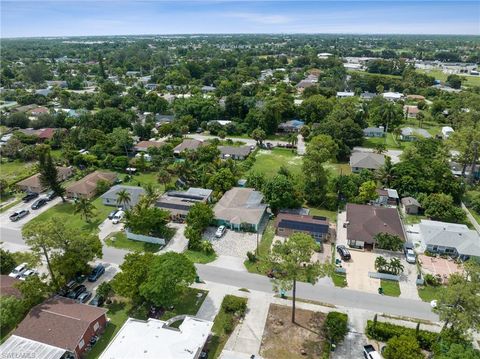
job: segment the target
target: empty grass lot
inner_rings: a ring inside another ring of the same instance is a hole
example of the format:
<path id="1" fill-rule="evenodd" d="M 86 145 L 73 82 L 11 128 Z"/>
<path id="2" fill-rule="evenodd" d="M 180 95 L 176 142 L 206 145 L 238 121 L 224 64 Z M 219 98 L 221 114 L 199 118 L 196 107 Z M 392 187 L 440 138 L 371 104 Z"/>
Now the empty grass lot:
<path id="1" fill-rule="evenodd" d="M 267 262 L 267 258 L 270 252 L 271 246 L 275 235 L 275 231 L 273 221 L 270 221 L 267 226 L 263 234 L 260 242 L 258 248 L 257 262 L 251 262 L 247 259 L 244 263 L 247 270 L 252 273 L 256 273 L 264 275 L 268 272 L 269 268 L 270 269 Z"/>
<path id="2" fill-rule="evenodd" d="M 199 263 L 204 264 L 209 263 L 213 261 L 218 257 L 215 253 L 210 254 L 206 254 L 202 252 L 189 250 L 186 250 L 186 251 L 182 253 L 194 263 Z"/>
<path id="3" fill-rule="evenodd" d="M 399 284 L 397 281 L 385 280 L 381 279 L 381 286 L 383 289 L 384 295 L 396 297 L 400 296 L 401 292 L 400 289 Z"/>
<path id="4" fill-rule="evenodd" d="M 150 252 L 154 253 L 159 251 L 162 245 L 156 244 L 131 240 L 127 238 L 125 232 L 117 232 L 112 234 L 104 241 L 107 245 L 115 248 L 124 249 L 132 251 L 141 251 Z"/>
<path id="5" fill-rule="evenodd" d="M 36 169 L 35 162 L 27 162 L 27 163 L 20 161 L 14 161 L 10 162 L 2 160 L 0 163 L 0 178 L 6 180 L 9 185 L 13 184 L 26 178 L 27 178 L 36 173 Z"/>
<path id="6" fill-rule="evenodd" d="M 432 286 L 426 285 L 418 288 L 418 293 L 420 298 L 425 302 L 430 302 L 433 300 L 438 300 L 443 290 L 443 286 Z"/>
<path id="7" fill-rule="evenodd" d="M 293 153 L 291 149 L 275 148 L 271 150 L 259 150 L 256 155 L 256 160 L 249 172 L 261 173 L 268 177 L 272 177 L 276 175 L 281 166 L 285 166 L 293 175 L 299 175 L 301 171 L 302 161 L 302 157 L 297 155 L 295 151 Z"/>

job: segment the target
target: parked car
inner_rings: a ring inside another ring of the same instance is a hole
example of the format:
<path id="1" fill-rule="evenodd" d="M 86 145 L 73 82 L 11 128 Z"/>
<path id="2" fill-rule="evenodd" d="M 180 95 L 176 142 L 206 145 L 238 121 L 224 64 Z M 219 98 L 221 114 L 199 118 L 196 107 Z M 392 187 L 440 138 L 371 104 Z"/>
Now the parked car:
<path id="1" fill-rule="evenodd" d="M 29 214 L 30 213 L 29 210 L 22 210 L 14 212 L 11 216 L 10 214 L 9 219 L 13 222 L 17 221 L 23 218 Z"/>
<path id="2" fill-rule="evenodd" d="M 112 220 L 117 212 L 120 210 L 116 209 L 112 211 L 108 214 L 108 219 Z"/>
<path id="3" fill-rule="evenodd" d="M 48 201 L 50 201 L 57 197 L 57 195 L 54 191 L 50 191 L 46 193 L 46 195 L 45 199 Z"/>
<path id="4" fill-rule="evenodd" d="M 92 297 L 92 293 L 88 291 L 84 291 L 77 297 L 76 301 L 79 303 L 85 303 Z"/>
<path id="5" fill-rule="evenodd" d="M 102 306 L 104 302 L 104 297 L 98 294 L 90 301 L 89 305 L 95 306 L 98 307 Z"/>
<path id="6" fill-rule="evenodd" d="M 88 277 L 88 281 L 90 282 L 94 282 L 105 272 L 105 268 L 102 264 L 98 264 L 92 271 L 90 275 Z"/>
<path id="7" fill-rule="evenodd" d="M 77 299 L 80 294 L 86 291 L 86 289 L 85 285 L 79 285 L 73 288 L 67 295 L 67 297 L 73 299 Z"/>
<path id="8" fill-rule="evenodd" d="M 372 345 L 365 345 L 363 348 L 363 354 L 366 359 L 382 359 L 381 355 L 378 353 Z"/>
<path id="9" fill-rule="evenodd" d="M 120 210 L 113 216 L 112 223 L 114 224 L 118 224 L 123 219 L 125 212 L 121 210 Z"/>
<path id="10" fill-rule="evenodd" d="M 79 284 L 74 280 L 70 280 L 65 286 L 59 290 L 59 294 L 62 296 L 67 296 L 70 291 L 76 286 Z"/>
<path id="11" fill-rule="evenodd" d="M 25 280 L 29 277 L 36 275 L 38 275 L 38 272 L 36 270 L 32 269 L 28 269 L 20 275 L 19 279 L 24 281 Z"/>
<path id="12" fill-rule="evenodd" d="M 27 267 L 27 263 L 22 263 L 13 269 L 11 273 L 10 272 L 9 277 L 18 278 L 28 269 Z"/>
<path id="13" fill-rule="evenodd" d="M 45 198 L 41 198 L 36 201 L 35 201 L 31 207 L 34 210 L 36 210 L 40 208 L 48 203 L 48 200 Z"/>
<path id="14" fill-rule="evenodd" d="M 337 245 L 337 251 L 342 259 L 342 260 L 347 261 L 351 259 L 351 257 L 350 253 L 347 248 L 343 245 L 339 245 L 338 247 Z"/>
<path id="15" fill-rule="evenodd" d="M 215 233 L 215 237 L 217 238 L 221 238 L 225 233 L 226 231 L 226 227 L 222 225 L 223 226 L 218 227 L 218 228 Z"/>
<path id="16" fill-rule="evenodd" d="M 408 263 L 415 264 L 416 262 L 416 256 L 415 252 L 411 249 L 408 249 L 405 254 L 406 260 Z"/>
<path id="17" fill-rule="evenodd" d="M 38 193 L 32 192 L 27 192 L 27 193 L 22 199 L 23 202 L 26 203 L 38 197 L 39 195 Z"/>

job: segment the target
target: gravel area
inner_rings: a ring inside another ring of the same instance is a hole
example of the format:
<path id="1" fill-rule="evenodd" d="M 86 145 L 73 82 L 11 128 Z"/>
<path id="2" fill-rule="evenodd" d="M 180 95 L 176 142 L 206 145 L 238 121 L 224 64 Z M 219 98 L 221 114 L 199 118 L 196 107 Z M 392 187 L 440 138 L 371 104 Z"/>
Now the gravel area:
<path id="1" fill-rule="evenodd" d="M 204 234 L 205 238 L 211 241 L 215 250 L 218 255 L 222 255 L 238 257 L 243 259 L 247 259 L 246 253 L 249 251 L 254 251 L 256 247 L 257 235 L 256 233 L 251 233 L 237 232 L 227 229 L 224 235 L 220 238 L 216 238 L 215 235 L 216 227 L 209 227 Z M 259 242 L 261 238 L 259 235 Z"/>

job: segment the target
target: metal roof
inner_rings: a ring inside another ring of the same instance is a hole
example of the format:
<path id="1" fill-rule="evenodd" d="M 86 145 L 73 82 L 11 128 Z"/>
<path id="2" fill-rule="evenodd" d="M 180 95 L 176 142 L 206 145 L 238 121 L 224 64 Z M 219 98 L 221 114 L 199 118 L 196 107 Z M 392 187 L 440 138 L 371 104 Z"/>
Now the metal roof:
<path id="1" fill-rule="evenodd" d="M 50 359 L 58 359 L 62 357 L 66 351 L 63 349 L 39 342 L 14 335 L 10 336 L 4 343 L 0 345 L 0 353 L 2 353 L 2 357 L 21 358 Z"/>

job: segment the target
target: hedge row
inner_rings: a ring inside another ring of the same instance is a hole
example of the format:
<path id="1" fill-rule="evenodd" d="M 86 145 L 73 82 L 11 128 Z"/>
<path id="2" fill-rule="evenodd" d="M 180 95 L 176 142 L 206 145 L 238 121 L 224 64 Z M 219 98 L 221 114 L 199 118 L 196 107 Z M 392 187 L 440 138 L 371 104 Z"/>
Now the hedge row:
<path id="1" fill-rule="evenodd" d="M 391 338 L 395 336 L 399 336 L 404 335 L 413 337 L 417 338 L 418 341 L 421 348 L 428 351 L 432 351 L 434 346 L 438 339 L 439 333 L 430 332 L 425 330 L 418 330 L 401 326 L 389 323 L 381 322 L 375 322 L 370 320 L 367 322 L 366 333 L 369 338 L 377 340 L 383 342 L 387 342 Z"/>

